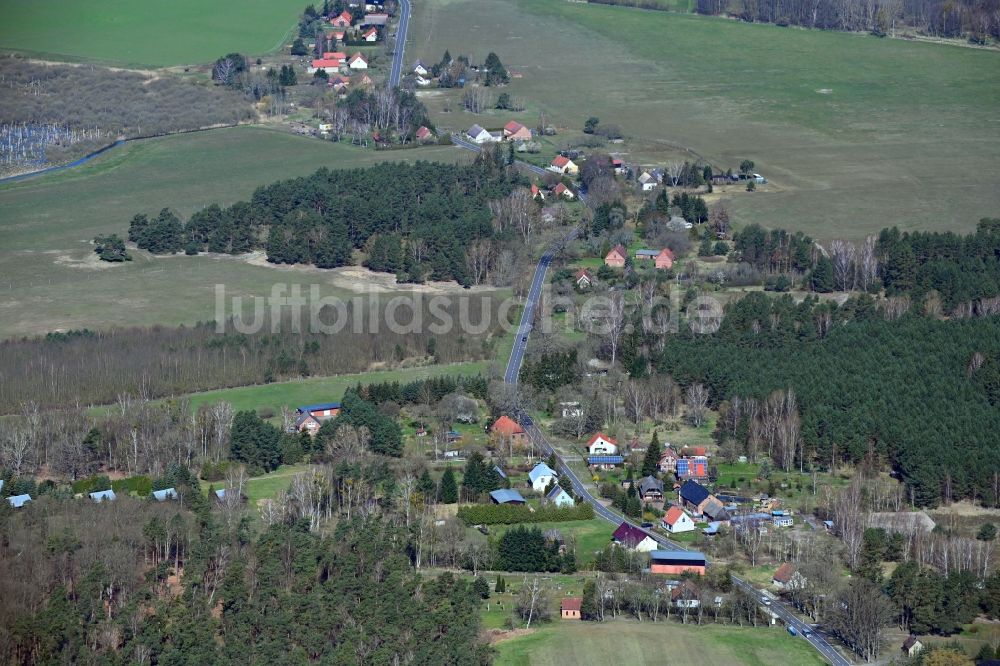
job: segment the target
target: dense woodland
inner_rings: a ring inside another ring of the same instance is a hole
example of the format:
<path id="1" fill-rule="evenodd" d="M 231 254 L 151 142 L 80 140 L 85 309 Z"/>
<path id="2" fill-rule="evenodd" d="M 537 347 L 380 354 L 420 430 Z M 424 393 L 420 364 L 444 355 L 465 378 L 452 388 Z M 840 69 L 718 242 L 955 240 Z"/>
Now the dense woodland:
<path id="1" fill-rule="evenodd" d="M 0 132 L 0 136 L 6 136 L 0 150 L 5 155 L 21 156 L 17 162 L 60 162 L 108 144 L 119 138 L 151 135 L 223 124 L 232 124 L 251 119 L 256 115 L 243 96 L 225 88 L 171 76 L 151 78 L 148 74 L 104 68 L 92 65 L 50 65 L 31 62 L 15 55 L 0 58 L 0 128 L 21 128 L 32 132 L 21 132 L 21 139 Z M 41 132 L 46 127 L 60 129 L 58 134 Z M 39 137 L 53 140 L 43 143 Z"/>
<path id="2" fill-rule="evenodd" d="M 945 500 L 971 497 L 994 506 L 1000 503 L 1000 458 L 996 436 L 1000 427 L 1000 322 L 995 317 L 945 321 L 911 315 L 888 321 L 867 296 L 851 299 L 841 307 L 808 299 L 798 306 L 788 297 L 776 299 L 753 293 L 728 308 L 720 330 L 714 335 L 683 334 L 667 340 L 663 352 L 653 359 L 659 370 L 668 373 L 684 386 L 703 385 L 710 405 L 722 408 L 720 440 L 731 440 L 750 456 L 770 455 L 786 469 L 819 466 L 826 468 L 841 461 L 890 465 L 906 484 L 915 504 L 933 505 Z"/>
<path id="3" fill-rule="evenodd" d="M 353 248 L 365 251 L 366 265 L 376 271 L 395 272 L 402 281 L 455 280 L 466 286 L 483 281 L 500 263 L 502 240 L 531 234 L 504 222 L 505 217 L 538 218 L 538 211 L 525 196 L 516 197 L 521 208 L 506 215 L 492 215 L 491 203 L 510 199 L 521 178 L 507 168 L 500 153 L 480 154 L 473 165 L 414 164 L 388 163 L 365 169 L 335 170 L 321 169 L 311 176 L 284 181 L 257 189 L 249 202 L 239 202 L 223 209 L 215 204 L 195 213 L 184 224 L 166 208 L 158 216 L 136 215 L 129 225 L 129 239 L 153 253 L 196 252 L 201 251 L 239 253 L 265 248 L 269 262 L 281 264 L 311 263 L 324 269 L 350 264 Z"/>
<path id="4" fill-rule="evenodd" d="M 347 308 L 348 323 L 337 333 L 309 333 L 308 318 L 302 324 L 302 334 L 294 331 L 287 317 L 273 334 L 267 317 L 258 333 L 242 334 L 228 322 L 224 333 L 218 333 L 215 322 L 185 327 L 158 327 L 53 333 L 41 338 L 15 339 L 0 342 L 0 413 L 18 413 L 26 405 L 44 408 L 113 403 L 124 395 L 147 399 L 211 389 L 265 383 L 312 375 L 332 375 L 365 371 L 374 364 L 390 366 L 412 360 L 446 362 L 491 358 L 493 353 L 492 334 L 496 329 L 498 300 L 487 294 L 468 297 L 462 302 L 471 322 L 494 321 L 482 334 L 454 329 L 436 336 L 425 327 L 418 333 L 392 333 L 380 316 L 380 329 L 373 335 L 362 325 L 356 333 L 353 321 L 367 321 L 370 311 L 381 307 L 376 300 Z M 415 302 L 426 322 L 435 321 L 425 299 Z M 459 320 L 457 299 L 438 308 Z M 319 320 L 330 326 L 338 319 L 336 313 L 322 311 Z M 399 320 L 406 322 L 409 315 L 400 313 Z"/>

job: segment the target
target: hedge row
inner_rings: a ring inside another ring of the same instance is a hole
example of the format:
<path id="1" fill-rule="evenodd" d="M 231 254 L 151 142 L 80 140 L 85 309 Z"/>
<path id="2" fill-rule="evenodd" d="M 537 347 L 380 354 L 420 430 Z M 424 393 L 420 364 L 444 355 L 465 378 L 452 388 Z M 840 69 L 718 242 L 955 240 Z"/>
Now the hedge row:
<path id="1" fill-rule="evenodd" d="M 593 507 L 589 504 L 584 503 L 569 507 L 546 506 L 533 511 L 526 505 L 473 505 L 461 506 L 457 511 L 458 518 L 464 521 L 467 525 L 487 524 L 513 524 L 588 520 L 594 517 Z"/>

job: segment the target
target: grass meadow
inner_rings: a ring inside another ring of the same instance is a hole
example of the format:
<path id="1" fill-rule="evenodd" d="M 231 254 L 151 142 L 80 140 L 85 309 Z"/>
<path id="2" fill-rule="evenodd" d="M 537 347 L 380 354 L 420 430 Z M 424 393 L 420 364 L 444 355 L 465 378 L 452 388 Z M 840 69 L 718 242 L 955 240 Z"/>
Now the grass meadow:
<path id="1" fill-rule="evenodd" d="M 224 284 L 228 295 L 267 295 L 275 282 L 291 283 L 323 285 L 323 295 L 337 293 L 324 271 L 299 271 L 252 264 L 229 256 L 155 256 L 135 251 L 131 262 L 113 265 L 97 261 L 90 244 L 95 235 L 115 232 L 125 237 L 131 217 L 138 212 L 155 213 L 168 206 L 184 217 L 213 202 L 225 205 L 250 196 L 256 187 L 281 179 L 306 175 L 321 167 L 344 168 L 370 165 L 384 160 L 386 154 L 257 127 L 242 127 L 198 134 L 159 138 L 126 144 L 79 168 L 0 186 L 0 338 L 74 328 L 191 323 L 215 319 L 215 284 Z M 393 153 L 391 159 L 453 161 L 466 156 L 456 148 L 430 147 Z"/>
<path id="2" fill-rule="evenodd" d="M 249 0 L 242 2 L 215 0 L 206 3 L 198 0 L 156 0 L 140 3 L 123 0 L 100 0 L 96 2 L 81 2 L 73 0 L 49 0 L 39 3 L 14 0 L 0 0 L 0 14 L 3 18 L 0 34 L 0 47 L 35 55 L 63 60 L 83 60 L 134 66 L 159 66 L 204 63 L 234 51 L 258 55 L 277 49 L 289 34 L 304 6 L 302 0 Z"/>
<path id="3" fill-rule="evenodd" d="M 585 664 L 669 664 L 673 666 L 701 666 L 705 664 L 727 664 L 747 666 L 767 666 L 773 664 L 819 665 L 825 663 L 803 639 L 791 636 L 780 627 L 747 628 L 712 625 L 683 625 L 673 621 L 639 623 L 621 619 L 603 623 L 556 620 L 531 633 L 499 642 L 495 662 L 498 666 L 543 666 L 578 663 Z"/>
<path id="4" fill-rule="evenodd" d="M 1000 147 L 1000 77 L 1000 53 L 956 46 L 880 39 L 871 36 L 746 24 L 726 19 L 553 0 L 428 0 L 415 5 L 407 56 L 435 63 L 444 51 L 469 54 L 478 62 L 493 50 L 516 76 L 506 92 L 525 98 L 528 110 L 519 114 L 496 111 L 478 117 L 459 110 L 460 92 L 420 92 L 440 125 L 462 130 L 474 122 L 497 128 L 512 116 L 534 127 L 542 110 L 565 138 L 578 133 L 588 115 L 621 126 L 628 138 L 624 145 L 609 147 L 644 165 L 697 155 L 715 166 L 736 168 L 742 158 L 750 158 L 770 182 L 754 194 L 734 188 L 724 194 L 736 222 L 801 229 L 821 239 L 860 238 L 889 224 L 905 229 L 971 230 L 980 217 L 1000 214 L 1000 165 L 994 157 Z M 453 111 L 441 112 L 450 94 Z"/>

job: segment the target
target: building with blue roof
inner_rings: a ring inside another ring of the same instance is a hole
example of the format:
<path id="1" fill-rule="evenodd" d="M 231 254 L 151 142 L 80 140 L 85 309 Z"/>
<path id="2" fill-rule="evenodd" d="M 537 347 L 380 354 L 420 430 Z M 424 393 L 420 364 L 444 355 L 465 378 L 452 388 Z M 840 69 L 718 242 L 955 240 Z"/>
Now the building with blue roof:
<path id="1" fill-rule="evenodd" d="M 550 483 L 558 479 L 558 474 L 545 463 L 541 462 L 536 465 L 529 473 L 529 478 L 532 488 L 538 492 L 544 492 Z"/>
<path id="2" fill-rule="evenodd" d="M 108 490 L 96 491 L 89 494 L 90 499 L 99 503 L 105 501 L 112 501 L 116 500 L 116 495 L 113 490 L 109 489 Z"/>
<path id="3" fill-rule="evenodd" d="M 523 505 L 527 502 L 518 491 L 511 489 L 499 489 L 490 492 L 491 501 L 498 505 L 507 504 Z"/>
<path id="4" fill-rule="evenodd" d="M 328 402 L 302 406 L 298 407 L 296 411 L 298 415 L 294 427 L 294 431 L 300 432 L 305 431 L 314 436 L 319 429 L 323 421 L 329 420 L 335 418 L 339 413 L 341 409 L 341 403 L 337 402 Z"/>
<path id="5" fill-rule="evenodd" d="M 697 573 L 703 576 L 707 565 L 707 559 L 704 554 L 696 551 L 664 550 L 655 550 L 650 552 L 650 572 L 658 574 L 679 574 L 687 572 Z"/>
<path id="6" fill-rule="evenodd" d="M 169 499 L 176 500 L 179 496 L 173 487 L 155 491 L 152 492 L 153 498 L 161 502 L 165 501 Z"/>
<path id="7" fill-rule="evenodd" d="M 561 487 L 557 483 L 546 495 L 546 501 L 560 508 L 574 506 L 575 502 L 571 496 Z"/>
<path id="8" fill-rule="evenodd" d="M 23 494 L 19 495 L 13 496 L 8 497 L 8 501 L 10 505 L 14 508 L 20 508 L 32 500 L 31 496 L 28 494 Z"/>
<path id="9" fill-rule="evenodd" d="M 624 456 L 620 455 L 592 455 L 587 458 L 588 465 L 595 467 L 603 467 L 608 468 L 622 465 L 624 462 Z"/>
<path id="10" fill-rule="evenodd" d="M 493 468 L 496 473 L 497 473 L 499 477 L 503 479 L 507 479 L 508 478 L 506 473 L 497 465 Z"/>
<path id="11" fill-rule="evenodd" d="M 221 500 L 225 498 L 226 494 L 226 489 L 222 488 L 223 489 L 216 489 L 215 492 L 217 499 Z"/>

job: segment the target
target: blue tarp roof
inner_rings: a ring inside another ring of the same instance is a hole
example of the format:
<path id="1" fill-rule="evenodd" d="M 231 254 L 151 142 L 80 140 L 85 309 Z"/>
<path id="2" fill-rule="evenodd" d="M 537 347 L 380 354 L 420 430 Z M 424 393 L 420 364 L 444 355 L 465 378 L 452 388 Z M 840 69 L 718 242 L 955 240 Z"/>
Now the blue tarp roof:
<path id="1" fill-rule="evenodd" d="M 621 455 L 596 455 L 588 457 L 588 464 L 623 464 L 625 458 Z"/>
<path id="2" fill-rule="evenodd" d="M 707 564 L 707 557 L 702 553 L 694 551 L 679 551 L 655 550 L 650 552 L 650 556 L 651 560 L 662 561 L 669 561 L 687 563 Z"/>
<path id="3" fill-rule="evenodd" d="M 112 501 L 116 499 L 114 491 L 109 489 L 107 490 L 92 492 L 89 495 L 91 499 L 98 502 L 107 501 Z"/>
<path id="4" fill-rule="evenodd" d="M 13 508 L 21 508 L 23 505 L 32 500 L 31 496 L 28 494 L 21 494 L 23 495 L 10 496 L 8 500 L 10 504 Z"/>
<path id="5" fill-rule="evenodd" d="M 546 476 L 557 476 L 557 473 L 549 467 L 546 463 L 542 462 L 535 466 L 529 473 L 529 478 L 533 484 L 539 477 Z"/>
<path id="6" fill-rule="evenodd" d="M 331 409 L 338 409 L 341 407 L 341 403 L 337 402 L 332 402 L 328 403 L 318 403 L 318 404 L 302 406 L 297 409 L 298 412 L 307 412 Z"/>
<path id="7" fill-rule="evenodd" d="M 224 498 L 226 493 L 226 489 L 218 489 L 214 491 L 217 497 L 217 498 L 222 499 Z"/>
<path id="8" fill-rule="evenodd" d="M 518 491 L 511 489 L 500 489 L 490 492 L 490 496 L 496 503 L 501 504 L 511 502 L 519 502 L 524 503 L 525 501 L 523 497 Z"/>
<path id="9" fill-rule="evenodd" d="M 155 499 L 162 502 L 168 499 L 177 499 L 177 491 L 173 488 L 169 488 L 165 489 L 153 491 L 152 495 Z"/>

